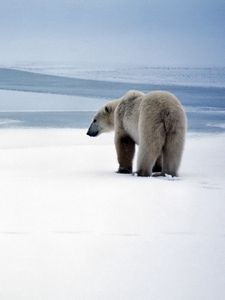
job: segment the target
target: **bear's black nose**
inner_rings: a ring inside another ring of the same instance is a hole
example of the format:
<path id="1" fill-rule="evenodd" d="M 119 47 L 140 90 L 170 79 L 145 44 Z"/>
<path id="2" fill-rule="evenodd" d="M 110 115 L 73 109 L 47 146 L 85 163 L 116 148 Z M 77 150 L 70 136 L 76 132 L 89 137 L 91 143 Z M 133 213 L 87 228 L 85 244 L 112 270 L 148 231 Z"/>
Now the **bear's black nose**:
<path id="1" fill-rule="evenodd" d="M 91 137 L 96 137 L 98 135 L 98 131 L 94 131 L 90 129 L 89 129 L 86 134 Z"/>

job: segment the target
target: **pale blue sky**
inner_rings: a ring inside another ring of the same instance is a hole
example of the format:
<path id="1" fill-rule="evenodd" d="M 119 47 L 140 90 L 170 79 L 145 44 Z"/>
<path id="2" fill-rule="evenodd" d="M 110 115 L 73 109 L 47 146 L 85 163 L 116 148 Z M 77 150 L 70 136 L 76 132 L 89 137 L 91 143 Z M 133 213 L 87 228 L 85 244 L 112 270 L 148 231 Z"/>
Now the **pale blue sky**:
<path id="1" fill-rule="evenodd" d="M 112 64 L 122 63 L 127 64 L 193 66 L 225 66 L 225 0 L 219 0 L 166 0 L 51 0 L 9 0 L 5 1 L 0 0 L 0 37 L 1 41 L 0 54 L 0 63 L 13 63 L 19 61 L 31 61 L 82 62 L 102 64 Z"/>

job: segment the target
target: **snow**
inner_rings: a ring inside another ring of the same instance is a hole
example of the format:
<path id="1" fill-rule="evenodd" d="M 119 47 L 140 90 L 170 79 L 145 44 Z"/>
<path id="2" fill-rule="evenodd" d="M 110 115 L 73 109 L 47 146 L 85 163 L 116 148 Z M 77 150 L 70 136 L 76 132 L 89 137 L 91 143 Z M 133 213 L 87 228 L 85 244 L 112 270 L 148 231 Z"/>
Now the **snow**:
<path id="1" fill-rule="evenodd" d="M 40 299 L 56 300 L 67 299 L 102 299 L 157 300 L 224 299 L 225 293 L 225 167 L 225 135 L 192 134 L 188 136 L 180 172 L 180 177 L 174 180 L 167 178 L 141 178 L 129 175 L 116 174 L 117 163 L 112 134 L 108 134 L 92 139 L 86 136 L 84 130 L 66 129 L 1 129 L 0 135 L 0 298 L 21 300 Z"/>

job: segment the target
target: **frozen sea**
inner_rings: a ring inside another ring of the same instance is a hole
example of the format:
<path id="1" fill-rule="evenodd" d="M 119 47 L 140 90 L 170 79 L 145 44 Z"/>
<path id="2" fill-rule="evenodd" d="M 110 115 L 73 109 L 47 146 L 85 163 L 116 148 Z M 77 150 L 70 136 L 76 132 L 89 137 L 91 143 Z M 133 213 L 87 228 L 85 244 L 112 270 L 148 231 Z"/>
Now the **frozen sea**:
<path id="1" fill-rule="evenodd" d="M 65 65 L 56 66 L 48 65 L 21 65 L 0 67 L 0 128 L 87 128 L 94 113 L 106 101 L 122 96 L 128 89 L 137 89 L 146 92 L 153 90 L 168 90 L 176 94 L 183 104 L 187 112 L 190 132 L 225 132 L 225 68 L 190 68 L 146 67 L 125 67 L 105 69 L 97 68 L 77 68 L 73 66 Z"/>

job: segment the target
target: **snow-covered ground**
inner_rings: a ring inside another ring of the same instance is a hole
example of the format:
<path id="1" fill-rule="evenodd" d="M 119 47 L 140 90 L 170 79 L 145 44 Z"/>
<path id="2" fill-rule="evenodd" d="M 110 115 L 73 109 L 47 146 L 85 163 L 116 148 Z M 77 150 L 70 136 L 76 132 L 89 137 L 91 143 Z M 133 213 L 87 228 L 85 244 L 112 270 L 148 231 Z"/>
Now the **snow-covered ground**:
<path id="1" fill-rule="evenodd" d="M 95 139 L 87 138 L 84 130 L 46 129 L 1 129 L 0 134 L 0 299 L 9 300 L 34 300 L 38 299 L 59 300 L 81 299 L 100 300 L 131 299 L 140 300 L 191 300 L 195 299 L 214 300 L 222 300 L 225 296 L 225 167 L 225 135 L 188 135 L 183 161 L 180 170 L 180 178 L 173 180 L 166 178 L 140 178 L 129 175 L 120 175 L 115 173 L 117 166 L 112 134 L 103 135 Z"/>

